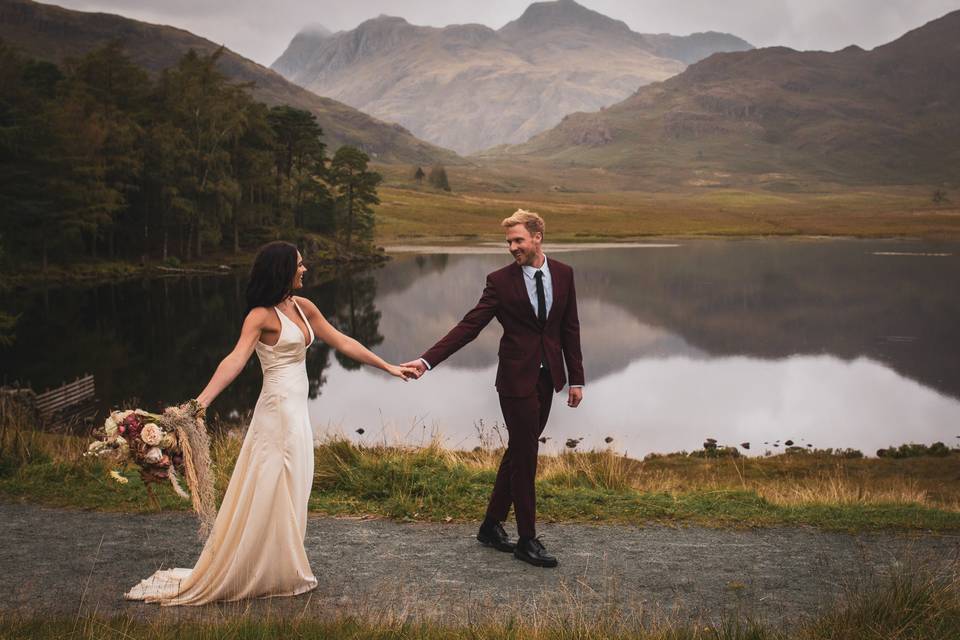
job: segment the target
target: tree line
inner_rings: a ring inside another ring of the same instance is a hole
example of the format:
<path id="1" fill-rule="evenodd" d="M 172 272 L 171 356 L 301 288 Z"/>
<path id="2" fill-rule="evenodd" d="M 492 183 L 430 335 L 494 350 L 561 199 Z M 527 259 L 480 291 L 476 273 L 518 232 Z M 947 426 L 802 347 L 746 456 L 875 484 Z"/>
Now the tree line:
<path id="1" fill-rule="evenodd" d="M 250 85 L 231 82 L 216 66 L 223 50 L 205 56 L 191 50 L 176 65 L 153 77 L 131 60 L 116 42 L 60 64 L 27 58 L 0 41 L 0 252 L 8 261 L 36 256 L 43 266 L 77 256 L 123 258 L 196 259 L 213 250 L 239 250 L 299 229 L 338 237 L 349 249 L 372 240 L 379 174 L 368 169 L 369 157 L 359 149 L 344 145 L 328 159 L 322 130 L 313 114 L 287 105 L 270 107 L 251 98 Z"/>

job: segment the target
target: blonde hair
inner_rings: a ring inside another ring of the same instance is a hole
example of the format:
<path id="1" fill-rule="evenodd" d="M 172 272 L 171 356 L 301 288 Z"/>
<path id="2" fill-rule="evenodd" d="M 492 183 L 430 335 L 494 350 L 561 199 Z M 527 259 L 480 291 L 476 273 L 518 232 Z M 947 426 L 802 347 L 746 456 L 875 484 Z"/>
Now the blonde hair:
<path id="1" fill-rule="evenodd" d="M 545 222 L 539 214 L 522 209 L 519 209 L 509 217 L 505 218 L 501 223 L 502 227 L 507 228 L 517 225 L 523 225 L 528 231 L 532 235 L 537 232 L 544 234 L 545 230 Z"/>

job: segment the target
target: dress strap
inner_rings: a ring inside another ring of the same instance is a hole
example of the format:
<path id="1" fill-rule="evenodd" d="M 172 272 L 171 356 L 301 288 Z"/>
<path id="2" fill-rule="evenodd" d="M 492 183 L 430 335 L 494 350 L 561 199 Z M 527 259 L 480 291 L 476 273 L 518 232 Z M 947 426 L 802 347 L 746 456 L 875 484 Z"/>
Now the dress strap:
<path id="1" fill-rule="evenodd" d="M 294 305 L 296 308 L 300 316 L 303 320 L 308 329 L 310 339 L 310 343 L 306 346 L 312 345 L 315 340 L 315 335 L 313 331 L 312 327 L 306 317 L 296 300 L 293 300 Z"/>

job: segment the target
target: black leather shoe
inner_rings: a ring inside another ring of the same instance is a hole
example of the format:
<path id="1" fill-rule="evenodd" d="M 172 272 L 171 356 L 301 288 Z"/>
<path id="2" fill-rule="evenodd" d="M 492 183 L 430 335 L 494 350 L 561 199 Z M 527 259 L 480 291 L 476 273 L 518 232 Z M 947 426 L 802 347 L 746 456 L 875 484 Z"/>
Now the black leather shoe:
<path id="1" fill-rule="evenodd" d="M 547 553 L 544 546 L 537 537 L 527 540 L 522 540 L 518 542 L 514 551 L 514 557 L 535 566 L 551 568 L 558 565 L 557 559 Z"/>
<path id="2" fill-rule="evenodd" d="M 500 523 L 496 523 L 491 526 L 486 525 L 482 525 L 479 530 L 477 536 L 477 540 L 483 545 L 494 548 L 500 551 L 511 552 L 515 550 L 516 545 L 510 541 L 506 532 Z"/>

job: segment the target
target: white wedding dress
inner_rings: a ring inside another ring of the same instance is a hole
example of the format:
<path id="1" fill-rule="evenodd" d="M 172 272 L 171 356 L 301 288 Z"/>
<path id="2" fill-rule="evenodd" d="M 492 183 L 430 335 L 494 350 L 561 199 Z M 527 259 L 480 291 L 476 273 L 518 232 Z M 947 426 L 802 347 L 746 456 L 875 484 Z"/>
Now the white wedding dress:
<path id="1" fill-rule="evenodd" d="M 232 475 L 210 535 L 194 568 L 162 570 L 142 581 L 126 594 L 124 598 L 168 605 L 199 605 L 211 602 L 261 597 L 296 595 L 313 589 L 317 584 L 304 549 L 308 504 L 313 478 L 313 438 L 308 412 L 308 380 L 305 362 L 307 338 L 297 324 L 275 307 L 281 323 L 280 337 L 273 347 L 257 341 L 256 350 L 263 372 L 263 386 Z M 301 309 L 294 305 L 307 327 L 310 345 L 314 340 L 314 334 Z"/>

